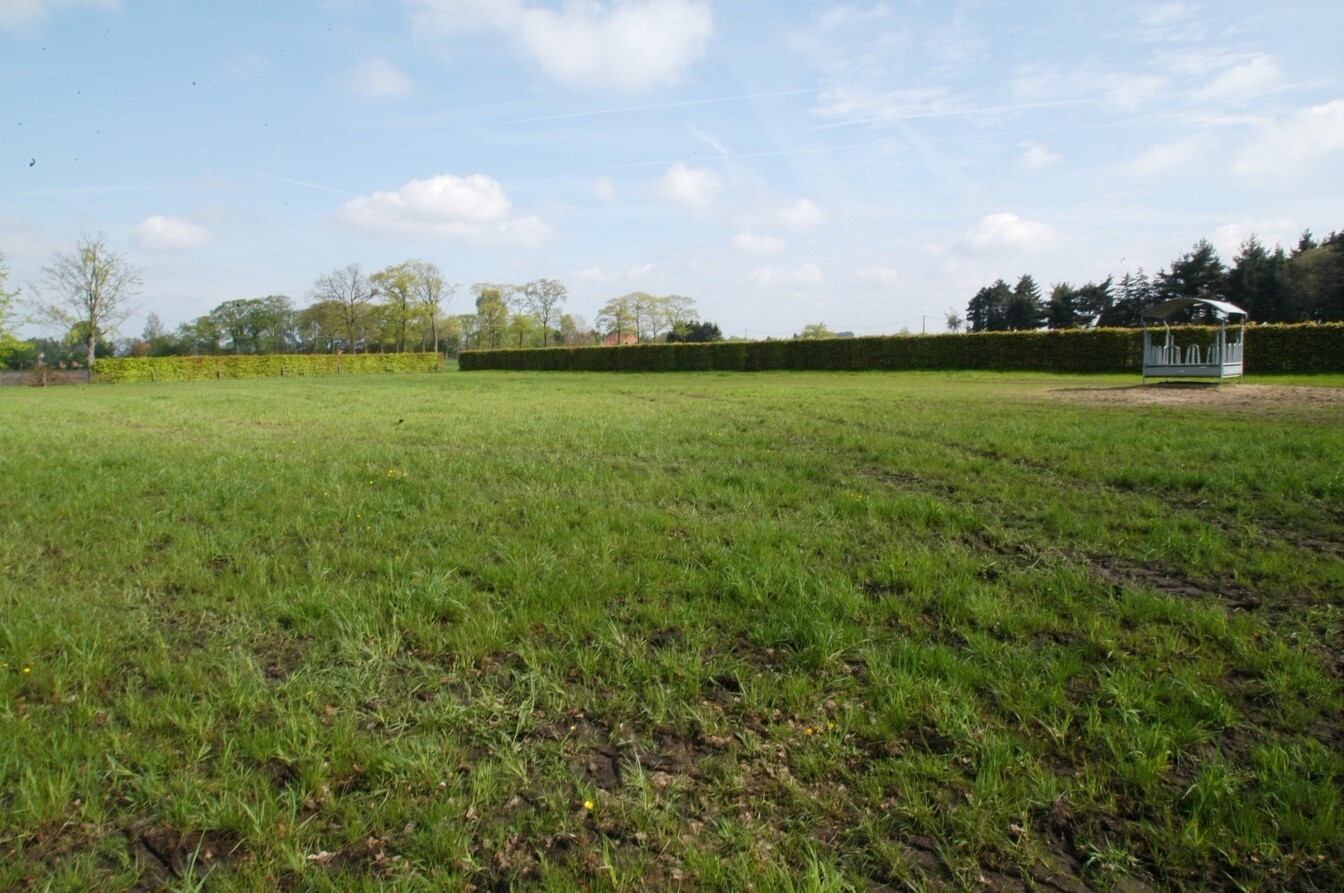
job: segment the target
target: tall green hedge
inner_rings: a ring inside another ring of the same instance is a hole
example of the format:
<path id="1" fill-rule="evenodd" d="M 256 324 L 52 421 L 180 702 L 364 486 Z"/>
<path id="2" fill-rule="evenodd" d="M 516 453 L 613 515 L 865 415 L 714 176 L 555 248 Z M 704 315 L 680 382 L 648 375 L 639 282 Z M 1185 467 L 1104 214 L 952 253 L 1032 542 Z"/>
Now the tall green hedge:
<path id="1" fill-rule="evenodd" d="M 391 354 L 237 355 L 103 359 L 94 364 L 95 381 L 112 383 L 186 381 L 337 374 L 431 372 L 443 371 L 443 359 L 438 353 L 402 353 Z"/>
<path id="2" fill-rule="evenodd" d="M 528 371 L 754 371 L 804 369 L 837 371 L 966 369 L 971 370 L 1020 370 L 1087 373 L 1140 371 L 1142 363 L 1142 331 L 1134 329 L 1079 329 L 1069 330 L 871 337 L 825 340 L 651 344 L 627 346 L 465 351 L 458 358 L 462 371 L 490 369 Z M 1245 352 L 1247 373 L 1308 373 L 1344 371 L 1344 324 L 1248 326 Z M 1211 342 L 1215 328 L 1181 327 L 1182 342 Z"/>

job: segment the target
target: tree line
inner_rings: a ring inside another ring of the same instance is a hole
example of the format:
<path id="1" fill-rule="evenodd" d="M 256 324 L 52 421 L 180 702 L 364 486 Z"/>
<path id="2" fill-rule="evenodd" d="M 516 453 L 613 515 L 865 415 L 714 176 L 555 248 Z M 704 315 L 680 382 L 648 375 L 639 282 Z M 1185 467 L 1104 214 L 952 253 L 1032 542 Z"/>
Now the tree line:
<path id="1" fill-rule="evenodd" d="M 581 315 L 564 313 L 569 291 L 557 279 L 539 279 L 523 284 L 479 283 L 470 286 L 475 312 L 450 314 L 450 306 L 461 285 L 447 281 L 438 265 L 414 258 L 368 274 L 358 262 L 318 275 L 302 307 L 284 294 L 224 301 L 206 314 L 170 330 L 151 312 L 140 336 L 112 341 L 117 328 L 132 314 L 141 283 L 141 271 L 107 247 L 105 236 L 83 235 L 73 250 L 54 254 L 30 303 L 30 321 L 46 323 L 61 336 L 20 342 L 13 336 L 19 293 L 5 290 L 8 271 L 0 254 L 0 362 L 21 368 L 41 362 L 51 365 L 90 365 L 99 356 L 156 356 L 241 354 L 434 351 L 451 355 L 462 349 L 598 344 L 614 338 L 616 344 L 653 340 L 720 340 L 718 326 L 700 320 L 692 297 L 634 292 L 608 301 L 599 313 L 596 330 Z"/>
<path id="2" fill-rule="evenodd" d="M 1250 321 L 1268 323 L 1344 321 L 1344 233 L 1333 232 L 1318 242 L 1308 230 L 1290 252 L 1277 245 L 1271 251 L 1253 235 L 1245 241 L 1230 266 L 1225 265 L 1212 245 L 1203 238 L 1166 268 L 1149 277 L 1142 268 L 1125 274 L 1117 283 L 1112 277 L 1078 286 L 1065 282 L 1054 284 L 1047 299 L 1032 275 L 1023 275 L 1013 286 L 1001 279 L 979 291 L 969 302 L 964 320 L 956 311 L 948 312 L 947 323 L 950 330 L 999 331 L 1093 327 L 1139 327 L 1147 308 L 1177 298 L 1202 298 L 1229 302 L 1246 310 Z M 1177 321 L 1210 322 L 1208 311 L 1193 308 Z"/>

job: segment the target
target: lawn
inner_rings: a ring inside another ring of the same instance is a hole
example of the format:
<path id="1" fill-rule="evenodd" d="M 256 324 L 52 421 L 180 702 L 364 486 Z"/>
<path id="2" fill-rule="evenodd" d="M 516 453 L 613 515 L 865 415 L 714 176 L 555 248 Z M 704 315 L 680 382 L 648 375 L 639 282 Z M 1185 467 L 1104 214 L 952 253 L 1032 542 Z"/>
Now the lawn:
<path id="1" fill-rule="evenodd" d="M 1344 378 L 1254 380 L 1217 389 L 1135 387 L 1138 376 L 1070 377 L 1018 374 L 515 374 L 486 372 L 2 390 L 0 395 L 0 889 L 413 890 L 575 889 L 940 890 L 1344 889 Z"/>

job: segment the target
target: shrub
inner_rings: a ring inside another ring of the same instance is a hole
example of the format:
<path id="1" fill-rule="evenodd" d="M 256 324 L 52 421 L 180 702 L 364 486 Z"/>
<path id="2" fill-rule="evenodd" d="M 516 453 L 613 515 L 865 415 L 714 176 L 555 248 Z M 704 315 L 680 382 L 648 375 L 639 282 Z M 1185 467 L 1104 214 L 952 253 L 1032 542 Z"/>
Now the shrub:
<path id="1" fill-rule="evenodd" d="M 227 355 L 215 356 L 122 358 L 97 360 L 94 367 L 95 381 L 109 383 L 186 381 L 336 374 L 434 372 L 443 370 L 442 357 L 436 353 L 404 353 L 400 354 Z"/>
<path id="2" fill-rule="evenodd" d="M 817 369 L 833 371 L 965 369 L 1042 371 L 1075 373 L 1140 372 L 1142 361 L 1142 331 L 1137 329 L 1077 329 L 1063 330 L 744 342 L 645 344 L 629 346 L 465 351 L 460 356 L 461 370 L 505 369 L 537 371 L 749 371 Z M 1344 323 L 1248 326 L 1246 336 L 1246 371 L 1250 373 L 1307 373 L 1344 371 Z M 1180 327 L 1182 340 L 1209 343 L 1217 330 L 1210 327 Z"/>

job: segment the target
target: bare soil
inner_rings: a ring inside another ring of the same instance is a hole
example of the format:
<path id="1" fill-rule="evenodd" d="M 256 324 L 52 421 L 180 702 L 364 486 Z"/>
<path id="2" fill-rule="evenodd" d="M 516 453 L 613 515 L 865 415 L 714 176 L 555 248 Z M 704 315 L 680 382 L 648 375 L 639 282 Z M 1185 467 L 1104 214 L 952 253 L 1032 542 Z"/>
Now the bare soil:
<path id="1" fill-rule="evenodd" d="M 1106 405 L 1154 405 L 1262 409 L 1293 407 L 1344 408 L 1344 388 L 1233 383 L 1219 385 L 1207 383 L 1169 382 L 1116 387 L 1078 387 L 1057 389 L 1051 392 L 1064 398 Z"/>

